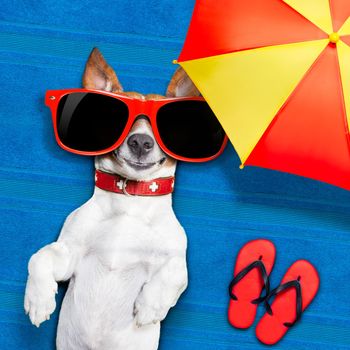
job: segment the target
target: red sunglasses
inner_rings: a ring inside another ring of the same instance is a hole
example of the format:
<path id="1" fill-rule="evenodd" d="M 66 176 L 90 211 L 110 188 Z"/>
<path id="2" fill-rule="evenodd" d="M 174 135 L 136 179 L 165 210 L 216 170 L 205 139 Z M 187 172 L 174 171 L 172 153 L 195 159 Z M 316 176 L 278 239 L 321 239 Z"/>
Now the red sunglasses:
<path id="1" fill-rule="evenodd" d="M 146 100 L 138 99 L 119 94 L 96 90 L 78 89 L 68 89 L 46 91 L 45 104 L 51 109 L 55 135 L 58 144 L 65 150 L 82 155 L 99 155 L 108 153 L 120 146 L 127 136 L 136 118 L 141 115 L 147 116 L 151 124 L 156 141 L 164 152 L 175 159 L 192 162 L 203 162 L 211 160 L 219 156 L 223 151 L 227 143 L 227 137 L 216 117 L 204 99 L 200 97 L 168 98 L 157 100 Z"/>

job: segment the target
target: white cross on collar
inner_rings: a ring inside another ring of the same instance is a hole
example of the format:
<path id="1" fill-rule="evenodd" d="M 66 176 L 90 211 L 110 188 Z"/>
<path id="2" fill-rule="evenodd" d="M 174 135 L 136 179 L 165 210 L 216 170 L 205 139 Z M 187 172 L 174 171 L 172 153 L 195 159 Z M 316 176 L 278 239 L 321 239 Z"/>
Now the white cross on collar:
<path id="1" fill-rule="evenodd" d="M 123 190 L 124 182 L 122 179 L 120 180 L 116 183 L 117 187 L 121 190 Z"/>
<path id="2" fill-rule="evenodd" d="M 156 182 L 152 182 L 152 183 L 149 187 L 149 188 L 152 192 L 156 192 L 159 188 L 158 184 Z"/>

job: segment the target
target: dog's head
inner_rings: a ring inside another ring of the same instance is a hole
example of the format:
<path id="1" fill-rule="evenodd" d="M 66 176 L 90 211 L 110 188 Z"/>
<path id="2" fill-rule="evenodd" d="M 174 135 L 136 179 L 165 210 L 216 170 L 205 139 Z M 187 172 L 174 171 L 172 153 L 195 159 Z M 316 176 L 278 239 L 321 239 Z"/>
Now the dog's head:
<path id="1" fill-rule="evenodd" d="M 174 175 L 176 164 L 176 160 L 165 154 L 158 145 L 156 141 L 149 121 L 147 116 L 140 115 L 136 120 L 128 135 L 120 147 L 108 154 L 96 157 L 95 164 L 97 169 L 112 173 L 119 174 L 129 179 L 138 180 L 147 180 L 153 178 L 166 177 Z M 103 57 L 99 50 L 96 47 L 91 53 L 87 62 L 83 78 L 83 88 L 93 89 L 123 94 L 130 97 L 143 100 L 152 99 L 163 99 L 165 96 L 153 94 L 145 95 L 135 92 L 124 92 L 115 72 L 108 64 Z M 179 68 L 173 76 L 170 82 L 166 93 L 166 97 L 170 97 L 199 96 L 199 92 L 183 69 Z"/>

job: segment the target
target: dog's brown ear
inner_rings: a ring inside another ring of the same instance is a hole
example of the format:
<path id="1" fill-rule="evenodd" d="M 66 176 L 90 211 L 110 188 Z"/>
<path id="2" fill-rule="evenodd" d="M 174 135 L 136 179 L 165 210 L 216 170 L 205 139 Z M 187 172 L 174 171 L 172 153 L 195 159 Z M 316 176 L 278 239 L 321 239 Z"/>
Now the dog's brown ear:
<path id="1" fill-rule="evenodd" d="M 122 92 L 123 89 L 114 71 L 108 64 L 105 60 L 98 48 L 94 48 L 91 53 L 86 64 L 82 82 L 84 88 L 101 90 L 105 91 L 114 92 Z"/>
<path id="2" fill-rule="evenodd" d="M 200 94 L 199 90 L 197 89 L 187 74 L 182 67 L 179 67 L 175 72 L 168 86 L 166 94 L 167 97 L 178 97 L 195 96 L 199 96 Z"/>

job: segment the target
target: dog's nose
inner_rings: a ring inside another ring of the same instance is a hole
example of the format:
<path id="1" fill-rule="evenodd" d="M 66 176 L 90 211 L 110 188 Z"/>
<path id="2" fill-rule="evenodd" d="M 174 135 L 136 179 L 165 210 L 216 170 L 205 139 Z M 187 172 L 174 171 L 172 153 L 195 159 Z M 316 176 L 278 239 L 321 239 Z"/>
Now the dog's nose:
<path id="1" fill-rule="evenodd" d="M 152 150 L 154 146 L 154 142 L 152 138 L 148 135 L 144 134 L 132 134 L 128 139 L 127 143 L 129 147 L 132 152 L 133 153 L 139 157 L 146 154 Z"/>

